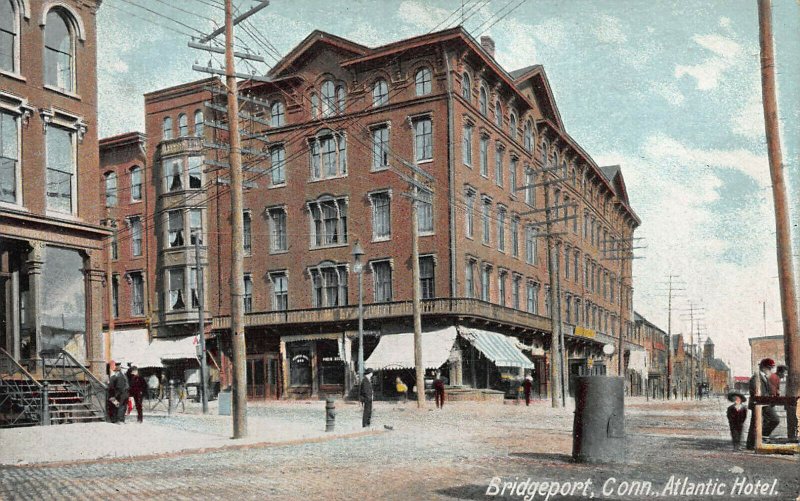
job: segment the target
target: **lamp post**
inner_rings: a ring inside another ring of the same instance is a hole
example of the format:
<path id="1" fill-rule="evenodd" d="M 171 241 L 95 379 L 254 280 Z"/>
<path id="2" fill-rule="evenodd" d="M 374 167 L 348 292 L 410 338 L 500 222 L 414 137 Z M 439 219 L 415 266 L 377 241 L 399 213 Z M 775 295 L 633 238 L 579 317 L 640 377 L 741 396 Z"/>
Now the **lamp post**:
<path id="1" fill-rule="evenodd" d="M 352 251 L 352 255 L 354 259 L 354 272 L 358 274 L 358 339 L 359 343 L 358 354 L 358 365 L 359 385 L 364 377 L 364 365 L 363 312 L 363 264 L 362 259 L 365 253 L 357 240 Z"/>

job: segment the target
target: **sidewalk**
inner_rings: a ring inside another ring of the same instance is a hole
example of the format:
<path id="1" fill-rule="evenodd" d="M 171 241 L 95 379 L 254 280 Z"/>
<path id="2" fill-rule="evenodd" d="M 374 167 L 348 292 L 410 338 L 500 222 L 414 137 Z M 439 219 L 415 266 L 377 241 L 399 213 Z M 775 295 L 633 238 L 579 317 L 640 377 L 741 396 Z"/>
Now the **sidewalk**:
<path id="1" fill-rule="evenodd" d="M 232 417 L 217 415 L 216 405 L 211 406 L 209 415 L 201 415 L 199 406 L 186 404 L 186 413 L 178 413 L 168 416 L 165 412 L 145 413 L 143 423 L 137 423 L 135 413 L 128 416 L 124 424 L 91 423 L 0 429 L 0 465 L 15 465 L 112 460 L 179 454 L 187 454 L 256 446 L 287 445 L 320 441 L 336 438 L 355 437 L 383 432 L 383 428 L 362 429 L 359 414 L 352 408 L 344 416 L 337 414 L 335 432 L 325 432 L 324 402 L 308 402 L 299 413 L 293 410 L 297 405 L 270 405 L 272 412 L 266 412 L 257 405 L 248 406 L 248 437 L 243 439 L 232 440 Z"/>

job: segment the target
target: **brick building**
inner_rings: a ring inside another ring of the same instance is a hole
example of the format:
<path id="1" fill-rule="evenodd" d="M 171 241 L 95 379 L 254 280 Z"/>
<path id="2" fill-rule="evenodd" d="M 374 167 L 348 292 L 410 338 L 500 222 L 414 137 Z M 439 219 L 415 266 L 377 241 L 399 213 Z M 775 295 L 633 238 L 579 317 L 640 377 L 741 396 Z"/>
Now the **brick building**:
<path id="1" fill-rule="evenodd" d="M 731 387 L 732 382 L 730 369 L 724 361 L 715 357 L 715 345 L 709 337 L 704 344 L 702 365 L 703 375 L 703 382 L 708 385 L 708 390 L 714 394 L 725 394 Z"/>
<path id="2" fill-rule="evenodd" d="M 751 371 L 750 376 L 758 371 L 758 365 L 761 360 L 765 358 L 771 358 L 776 362 L 776 367 L 780 365 L 785 365 L 785 353 L 784 336 L 779 335 L 767 336 L 753 337 L 749 338 L 751 354 Z"/>
<path id="3" fill-rule="evenodd" d="M 108 231 L 99 226 L 103 214 L 97 193 L 100 182 L 98 164 L 95 14 L 101 2 L 92 0 L 67 0 L 56 2 L 37 0 L 9 0 L 0 3 L 0 188 L 0 333 L 3 347 L 14 359 L 26 361 L 35 374 L 40 365 L 41 350 L 64 348 L 98 375 L 105 371 L 105 358 L 102 347 L 104 257 L 102 247 Z"/>
<path id="4" fill-rule="evenodd" d="M 648 369 L 647 380 L 649 394 L 654 397 L 664 397 L 668 389 L 667 373 L 668 369 L 668 337 L 667 333 L 638 313 L 634 311 L 634 335 L 631 342 L 640 346 L 646 350 L 648 359 Z"/>
<path id="5" fill-rule="evenodd" d="M 389 381 L 398 376 L 410 382 L 411 272 L 410 201 L 404 196 L 413 167 L 434 190 L 419 212 L 423 337 L 427 369 L 443 368 L 452 385 L 498 388 L 509 378 L 532 372 L 539 394 L 546 395 L 550 323 L 549 284 L 542 212 L 547 188 L 554 213 L 575 217 L 556 224 L 562 313 L 566 329 L 566 369 L 571 377 L 617 365 L 600 351 L 622 327 L 632 332 L 632 288 L 630 262 L 607 260 L 619 240 L 630 240 L 640 221 L 630 207 L 620 167 L 599 167 L 566 131 L 541 65 L 508 72 L 495 61 L 493 43 L 486 37 L 479 44 L 460 27 L 371 48 L 315 30 L 271 69 L 268 82 L 253 81 L 242 84 L 245 137 L 245 241 L 245 301 L 249 396 L 257 399 L 345 392 L 355 367 L 358 289 L 352 251 L 358 241 L 365 251 L 363 276 L 366 359 Z M 220 99 L 217 81 L 208 79 L 146 94 L 147 192 L 156 203 L 142 214 L 149 255 L 145 289 L 151 297 L 146 314 L 154 338 L 181 337 L 196 331 L 191 230 L 202 229 L 207 313 L 212 348 L 222 348 L 223 385 L 227 366 L 225 334 L 229 326 L 230 201 L 224 152 L 213 147 L 225 142 L 224 118 L 212 102 Z M 132 264 L 121 257 L 114 266 L 117 273 Z"/>

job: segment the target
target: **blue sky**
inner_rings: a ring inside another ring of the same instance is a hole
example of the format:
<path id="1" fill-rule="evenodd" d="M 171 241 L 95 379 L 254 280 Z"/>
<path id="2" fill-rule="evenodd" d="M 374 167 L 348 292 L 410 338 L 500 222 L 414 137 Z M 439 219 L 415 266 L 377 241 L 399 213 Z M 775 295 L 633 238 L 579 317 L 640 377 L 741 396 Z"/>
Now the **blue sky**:
<path id="1" fill-rule="evenodd" d="M 780 334 L 772 203 L 761 112 L 757 13 L 754 1 L 527 0 L 511 11 L 517 1 L 464 0 L 465 27 L 476 37 L 486 30 L 496 40 L 498 60 L 508 71 L 535 63 L 544 65 L 567 130 L 601 165 L 621 164 L 632 203 L 644 222 L 637 235 L 645 238 L 647 247 L 635 265 L 635 309 L 666 329 L 666 299 L 663 282 L 669 273 L 679 275 L 685 290 L 677 302 L 682 309 L 689 298 L 705 308 L 705 324 L 722 358 L 733 363 L 738 375 L 748 373 L 749 349 L 746 338 L 763 333 L 762 301 L 766 301 L 768 334 Z M 174 21 L 208 32 L 213 25 L 207 18 L 222 19 L 221 11 L 213 7 L 217 0 L 188 0 L 179 3 L 157 0 L 105 0 L 98 16 L 100 134 L 104 136 L 143 128 L 143 93 L 204 76 L 190 70 L 195 58 L 205 63 L 209 56 L 186 47 L 191 29 Z M 458 24 L 461 1 L 275 1 L 251 21 L 283 56 L 313 29 L 320 29 L 372 46 Z M 798 156 L 800 91 L 787 83 L 800 81 L 796 59 L 800 52 L 800 8 L 795 0 L 774 0 L 780 94 L 784 124 L 784 155 L 791 175 L 798 179 Z M 689 331 L 679 312 L 673 315 L 673 332 Z M 251 38 L 239 31 L 243 43 L 258 48 Z M 246 9 L 254 2 L 234 1 Z"/>

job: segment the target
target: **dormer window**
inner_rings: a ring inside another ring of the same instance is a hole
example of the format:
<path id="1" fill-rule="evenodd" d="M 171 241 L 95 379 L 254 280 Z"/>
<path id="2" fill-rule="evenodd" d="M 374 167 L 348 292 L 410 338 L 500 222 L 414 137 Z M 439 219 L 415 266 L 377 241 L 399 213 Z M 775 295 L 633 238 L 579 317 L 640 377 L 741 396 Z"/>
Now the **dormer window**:
<path id="1" fill-rule="evenodd" d="M 322 117 L 328 117 L 334 115 L 337 109 L 336 94 L 336 88 L 333 81 L 327 80 L 323 82 L 321 89 L 322 101 Z"/>
<path id="2" fill-rule="evenodd" d="M 279 100 L 277 100 L 272 103 L 270 108 L 271 118 L 271 127 L 280 127 L 285 125 L 285 106 L 283 102 Z"/>
<path id="3" fill-rule="evenodd" d="M 389 99 L 388 90 L 388 85 L 384 79 L 380 79 L 375 82 L 373 89 L 373 106 L 376 107 L 382 106 L 388 104 Z"/>
<path id="4" fill-rule="evenodd" d="M 416 72 L 415 79 L 416 95 L 419 96 L 430 94 L 432 90 L 432 79 L 431 70 L 428 68 L 421 68 Z"/>

